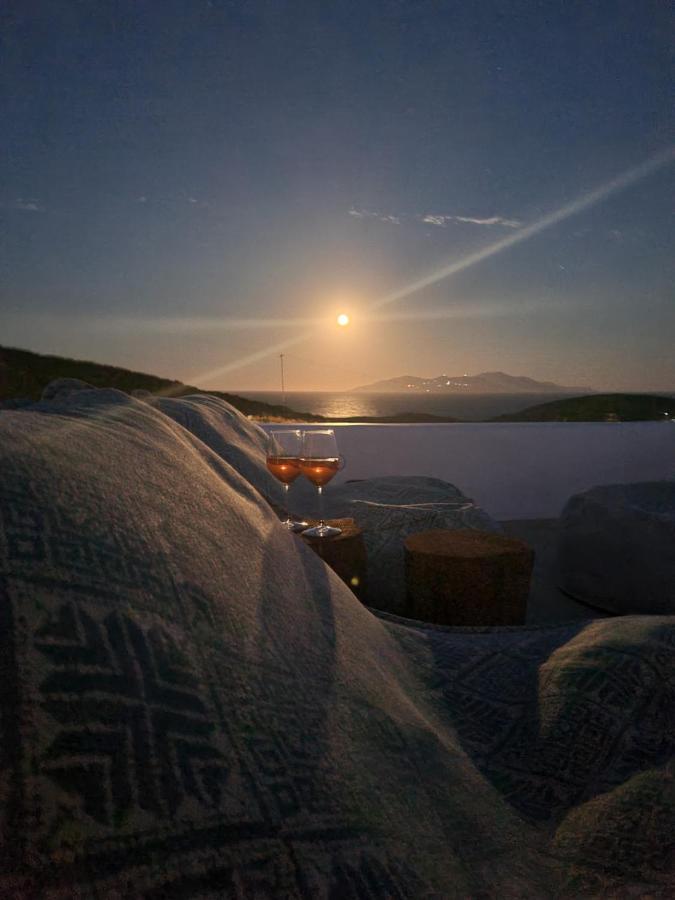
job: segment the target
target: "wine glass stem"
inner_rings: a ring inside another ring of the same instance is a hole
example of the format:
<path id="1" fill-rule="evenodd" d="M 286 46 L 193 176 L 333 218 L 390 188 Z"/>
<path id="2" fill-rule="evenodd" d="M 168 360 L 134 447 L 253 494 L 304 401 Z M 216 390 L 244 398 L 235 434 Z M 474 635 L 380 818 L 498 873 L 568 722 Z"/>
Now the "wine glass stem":
<path id="1" fill-rule="evenodd" d="M 283 484 L 284 489 L 285 509 L 285 521 L 288 521 L 290 518 L 288 495 L 290 486 L 287 482 Z"/>
<path id="2" fill-rule="evenodd" d="M 325 528 L 324 514 L 323 503 L 323 498 L 322 485 L 317 485 L 319 499 L 318 503 L 319 507 L 319 528 Z"/>

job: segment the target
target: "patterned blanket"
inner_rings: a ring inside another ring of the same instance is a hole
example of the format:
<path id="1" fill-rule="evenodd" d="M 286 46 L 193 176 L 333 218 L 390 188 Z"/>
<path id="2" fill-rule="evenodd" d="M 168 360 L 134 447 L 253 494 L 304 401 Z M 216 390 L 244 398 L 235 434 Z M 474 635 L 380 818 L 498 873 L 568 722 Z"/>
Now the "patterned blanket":
<path id="1" fill-rule="evenodd" d="M 367 610 L 300 539 L 286 532 L 251 480 L 238 452 L 262 437 L 225 403 L 188 400 L 153 404 L 112 391 L 72 391 L 35 406 L 0 414 L 0 897 L 424 898 L 673 897 L 675 890 L 675 618 L 630 617 L 550 628 L 478 630 L 429 627 Z"/>

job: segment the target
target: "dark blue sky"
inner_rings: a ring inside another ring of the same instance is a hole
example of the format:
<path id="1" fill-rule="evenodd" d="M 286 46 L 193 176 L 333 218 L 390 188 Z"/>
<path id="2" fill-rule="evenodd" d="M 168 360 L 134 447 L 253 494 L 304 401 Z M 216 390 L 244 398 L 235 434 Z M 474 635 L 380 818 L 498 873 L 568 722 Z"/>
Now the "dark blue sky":
<path id="1" fill-rule="evenodd" d="M 1 69 L 3 141 L 0 343 L 111 362 L 222 389 L 275 387 L 281 345 L 308 335 L 286 349 L 289 386 L 294 389 L 340 388 L 406 372 L 423 375 L 493 369 L 597 388 L 675 388 L 672 207 L 675 164 L 663 155 L 673 143 L 673 20 L 665 2 L 367 2 L 172 0 L 165 2 L 24 2 L 6 5 Z M 369 309 L 397 290 L 511 235 L 660 153 L 652 171 L 547 229 L 384 307 Z M 339 333 L 331 318 L 344 307 L 354 324 Z"/>

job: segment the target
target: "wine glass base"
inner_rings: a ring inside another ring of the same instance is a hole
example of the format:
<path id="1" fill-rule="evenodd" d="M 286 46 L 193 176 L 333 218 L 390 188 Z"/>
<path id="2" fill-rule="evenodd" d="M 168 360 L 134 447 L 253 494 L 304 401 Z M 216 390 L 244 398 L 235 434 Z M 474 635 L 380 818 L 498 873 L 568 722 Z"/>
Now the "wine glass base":
<path id="1" fill-rule="evenodd" d="M 317 525 L 303 531 L 303 535 L 309 537 L 325 538 L 338 536 L 342 533 L 342 529 L 333 526 L 325 525 Z"/>
<path id="2" fill-rule="evenodd" d="M 300 532 L 305 531 L 309 527 L 309 523 L 303 520 L 296 520 L 288 518 L 281 522 L 282 526 L 288 530 L 294 532 Z"/>
<path id="3" fill-rule="evenodd" d="M 309 527 L 309 523 L 303 520 L 294 520 L 292 523 L 291 530 L 296 533 L 303 532 Z"/>

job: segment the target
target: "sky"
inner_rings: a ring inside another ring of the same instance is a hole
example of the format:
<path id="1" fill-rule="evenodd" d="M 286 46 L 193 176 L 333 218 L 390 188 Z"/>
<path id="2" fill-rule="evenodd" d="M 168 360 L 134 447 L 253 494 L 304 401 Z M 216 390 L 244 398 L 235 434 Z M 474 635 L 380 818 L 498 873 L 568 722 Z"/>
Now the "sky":
<path id="1" fill-rule="evenodd" d="M 599 390 L 675 390 L 675 322 L 673 18 L 663 0 L 439 2 L 435 0 L 164 0 L 160 3 L 8 0 L 1 31 L 0 344 L 119 365 L 210 388 L 236 391 L 277 389 L 283 351 L 287 391 L 339 390 L 403 374 L 430 376 L 499 370 Z M 341 311 L 352 317 L 346 329 L 334 324 Z"/>

